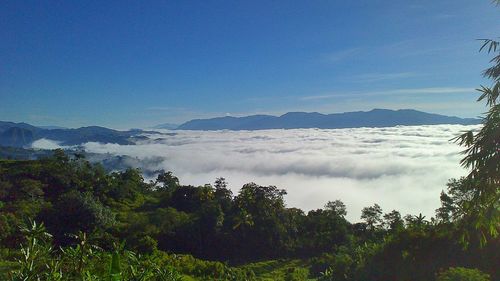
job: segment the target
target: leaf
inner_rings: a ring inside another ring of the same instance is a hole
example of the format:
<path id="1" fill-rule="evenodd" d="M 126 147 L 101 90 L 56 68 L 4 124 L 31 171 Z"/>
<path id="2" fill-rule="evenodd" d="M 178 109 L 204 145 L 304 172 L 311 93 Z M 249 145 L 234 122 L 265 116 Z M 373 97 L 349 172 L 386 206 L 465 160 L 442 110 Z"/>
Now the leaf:
<path id="1" fill-rule="evenodd" d="M 120 258 L 118 252 L 115 251 L 112 256 L 109 275 L 109 281 L 121 281 L 121 277 Z"/>

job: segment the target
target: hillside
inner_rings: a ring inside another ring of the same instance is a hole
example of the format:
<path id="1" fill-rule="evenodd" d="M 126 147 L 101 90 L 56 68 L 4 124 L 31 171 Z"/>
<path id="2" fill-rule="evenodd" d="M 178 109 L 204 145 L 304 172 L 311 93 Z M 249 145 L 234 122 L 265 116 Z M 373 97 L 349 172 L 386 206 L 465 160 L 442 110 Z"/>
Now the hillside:
<path id="1" fill-rule="evenodd" d="M 132 143 L 129 138 L 141 132 L 137 130 L 121 131 L 95 126 L 84 127 L 73 129 L 45 129 L 37 127 L 24 123 L 4 122 L 0 121 L 0 146 L 23 147 L 28 146 L 35 141 L 44 138 L 59 142 L 63 145 L 76 145 L 87 142 L 115 143 L 120 144 L 128 144 Z"/>

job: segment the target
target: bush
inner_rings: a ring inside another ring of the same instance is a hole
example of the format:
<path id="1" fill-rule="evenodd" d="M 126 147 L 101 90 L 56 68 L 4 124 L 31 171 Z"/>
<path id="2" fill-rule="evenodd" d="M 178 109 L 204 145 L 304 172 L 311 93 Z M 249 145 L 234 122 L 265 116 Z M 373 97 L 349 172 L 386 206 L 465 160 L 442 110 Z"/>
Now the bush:
<path id="1" fill-rule="evenodd" d="M 290 268 L 289 268 L 285 276 L 285 281 L 304 281 L 308 279 L 309 272 L 306 268 L 302 268 L 292 267 Z"/>
<path id="2" fill-rule="evenodd" d="M 438 274 L 437 281 L 489 281 L 491 280 L 489 275 L 484 273 L 477 269 L 472 269 L 460 267 L 452 267 Z"/>
<path id="3" fill-rule="evenodd" d="M 49 229 L 59 243 L 65 244 L 69 243 L 67 234 L 75 234 L 79 231 L 90 233 L 96 229 L 102 230 L 114 224 L 115 220 L 114 215 L 110 209 L 102 204 L 100 201 L 88 193 L 81 193 L 77 191 L 71 191 L 60 196 L 59 199 L 52 209 L 48 211 L 45 220 Z"/>

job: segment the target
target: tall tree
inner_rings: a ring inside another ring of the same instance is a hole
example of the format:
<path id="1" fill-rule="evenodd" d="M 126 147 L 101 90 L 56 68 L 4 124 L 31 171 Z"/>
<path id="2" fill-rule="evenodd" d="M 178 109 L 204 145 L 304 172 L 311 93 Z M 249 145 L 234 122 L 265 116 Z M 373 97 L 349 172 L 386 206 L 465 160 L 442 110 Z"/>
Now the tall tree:
<path id="1" fill-rule="evenodd" d="M 347 215 L 346 207 L 344 203 L 340 200 L 336 200 L 334 201 L 330 201 L 325 204 L 325 210 L 328 211 L 332 212 L 334 214 L 343 218 Z"/>
<path id="2" fill-rule="evenodd" d="M 384 226 L 391 232 L 396 232 L 399 230 L 403 229 L 404 225 L 404 221 L 401 217 L 401 214 L 396 210 L 394 210 L 389 213 L 385 214 L 384 213 L 383 219 L 384 217 Z"/>
<path id="3" fill-rule="evenodd" d="M 498 237 L 500 228 L 500 106 L 499 102 L 500 80 L 500 42 L 489 39 L 483 39 L 483 44 L 479 51 L 486 51 L 494 56 L 491 60 L 492 66 L 483 72 L 483 76 L 493 81 L 491 86 L 481 86 L 478 90 L 481 94 L 477 101 L 485 101 L 488 111 L 483 118 L 482 126 L 478 132 L 469 131 L 456 138 L 458 143 L 466 148 L 464 152 L 465 156 L 460 163 L 469 170 L 469 172 L 462 188 L 466 193 L 471 193 L 471 200 L 463 202 L 459 209 L 463 212 L 464 222 L 470 225 L 474 225 L 479 231 L 480 235 L 480 239 L 483 244 L 490 238 Z M 469 236 L 469 232 L 464 232 L 464 239 Z"/>
<path id="4" fill-rule="evenodd" d="M 361 219 L 365 220 L 367 227 L 371 230 L 375 230 L 382 222 L 382 217 L 381 219 L 382 213 L 382 209 L 378 204 L 374 204 L 373 206 L 363 208 L 362 210 Z"/>

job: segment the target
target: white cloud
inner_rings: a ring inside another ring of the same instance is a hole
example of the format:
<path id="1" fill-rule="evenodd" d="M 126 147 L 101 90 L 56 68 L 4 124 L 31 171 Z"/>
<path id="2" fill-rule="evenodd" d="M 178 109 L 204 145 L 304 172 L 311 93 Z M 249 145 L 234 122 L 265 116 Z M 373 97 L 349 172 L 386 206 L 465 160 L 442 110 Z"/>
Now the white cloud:
<path id="1" fill-rule="evenodd" d="M 59 142 L 53 140 L 45 139 L 39 139 L 32 143 L 32 147 L 34 148 L 51 150 L 60 148 L 62 147 Z"/>
<path id="2" fill-rule="evenodd" d="M 378 202 L 387 212 L 396 209 L 404 213 L 417 214 L 421 212 L 429 218 L 439 206 L 439 195 L 449 178 L 458 177 L 466 173 L 459 165 L 461 148 L 448 140 L 472 126 L 450 125 L 431 126 L 403 126 L 387 128 L 367 128 L 327 130 L 315 129 L 246 131 L 177 131 L 170 135 L 150 135 L 150 140 L 131 145 L 88 143 L 83 146 L 90 152 L 130 156 L 138 159 L 142 168 L 147 170 L 162 169 L 174 171 L 183 184 L 199 185 L 212 182 L 216 177 L 223 176 L 228 180 L 233 191 L 237 192 L 244 183 L 253 182 L 263 185 L 274 185 L 287 190 L 286 203 L 291 207 L 298 207 L 308 210 L 322 207 L 329 200 L 342 199 L 348 207 L 348 219 L 358 221 L 361 208 Z M 47 143 L 38 141 L 34 146 L 41 146 Z"/>

